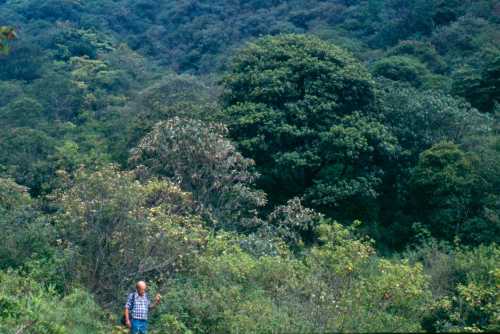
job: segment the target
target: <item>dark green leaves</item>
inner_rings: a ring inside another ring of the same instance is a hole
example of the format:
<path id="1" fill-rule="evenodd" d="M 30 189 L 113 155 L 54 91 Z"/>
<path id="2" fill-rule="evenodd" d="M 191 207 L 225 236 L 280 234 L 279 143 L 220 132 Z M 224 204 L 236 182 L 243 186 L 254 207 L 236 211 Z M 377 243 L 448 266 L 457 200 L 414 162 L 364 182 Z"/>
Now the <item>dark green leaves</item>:
<path id="1" fill-rule="evenodd" d="M 342 201 L 333 199 L 351 200 L 360 193 L 367 193 L 369 197 L 376 197 L 379 181 L 380 167 L 377 163 L 389 157 L 394 151 L 395 140 L 376 117 L 374 85 L 368 71 L 348 53 L 340 48 L 310 36 L 294 35 L 283 35 L 276 37 L 267 37 L 250 44 L 239 53 L 234 62 L 232 72 L 224 79 L 225 89 L 223 100 L 231 134 L 244 154 L 255 160 L 261 175 L 260 184 L 269 194 L 274 203 L 279 203 L 296 196 L 306 196 L 308 202 L 331 213 L 339 211 Z M 347 190 L 354 180 L 366 179 L 365 187 Z M 348 210 L 347 217 L 358 214 Z M 359 200 L 358 205 L 362 207 L 366 204 Z"/>

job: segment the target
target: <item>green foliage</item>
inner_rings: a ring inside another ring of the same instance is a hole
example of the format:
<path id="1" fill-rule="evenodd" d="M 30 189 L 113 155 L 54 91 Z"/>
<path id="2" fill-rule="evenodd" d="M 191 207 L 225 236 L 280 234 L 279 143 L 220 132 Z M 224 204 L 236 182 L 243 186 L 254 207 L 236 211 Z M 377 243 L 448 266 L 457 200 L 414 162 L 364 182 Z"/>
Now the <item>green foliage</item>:
<path id="1" fill-rule="evenodd" d="M 200 224 L 200 220 L 190 213 L 191 196 L 183 192 L 173 183 L 152 179 L 144 183 L 137 181 L 133 172 L 122 172 L 110 165 L 101 170 L 93 172 L 80 169 L 64 190 L 60 192 L 56 202 L 60 208 L 58 214 L 54 216 L 54 223 L 63 248 L 72 255 L 65 269 L 73 279 L 96 292 L 100 301 L 116 300 L 133 281 L 161 273 L 157 278 L 166 277 L 176 271 L 184 256 L 189 255 L 202 245 L 206 233 Z"/>
<path id="2" fill-rule="evenodd" d="M 96 304 L 90 294 L 77 288 L 63 297 L 57 295 L 53 288 L 45 286 L 28 277 L 24 277 L 13 271 L 0 272 L 0 332 L 7 334 L 21 333 L 46 334 L 61 334 L 108 333 L 109 328 L 104 325 L 102 309 Z"/>
<path id="3" fill-rule="evenodd" d="M 22 87 L 23 87 L 21 83 L 17 82 L 7 81 L 0 81 L 0 108 L 3 107 L 18 97 L 19 97 L 23 94 Z"/>
<path id="4" fill-rule="evenodd" d="M 472 161 L 455 145 L 448 143 L 441 143 L 422 153 L 411 182 L 415 199 L 418 203 L 419 210 L 423 215 L 425 222 L 436 236 L 450 240 L 460 235 L 466 212 L 469 206 L 463 201 L 469 201 L 475 196 L 480 195 L 474 193 L 474 185 L 477 181 L 472 170 Z M 426 216 L 425 212 L 431 212 L 431 216 Z"/>
<path id="5" fill-rule="evenodd" d="M 436 306 L 432 309 L 433 313 L 438 313 L 445 312 L 445 319 L 439 319 L 437 323 L 438 328 L 458 330 L 466 330 L 483 329 L 487 331 L 496 331 L 500 328 L 499 309 L 499 295 L 497 287 L 500 281 L 498 266 L 498 262 L 500 259 L 500 253 L 497 247 L 491 246 L 489 247 L 482 247 L 462 254 L 458 254 L 458 266 L 466 276 L 465 282 L 459 283 L 456 287 L 456 295 L 439 301 Z"/>
<path id="6" fill-rule="evenodd" d="M 415 0 L 406 1 L 398 0 L 389 0 L 387 1 L 368 1 L 363 3 L 360 7 L 365 7 L 365 19 L 371 29 L 367 29 L 372 37 L 370 42 L 378 46 L 378 47 L 397 44 L 401 40 L 406 40 L 413 36 L 425 36 L 430 34 L 434 27 L 433 13 L 435 9 L 436 1 L 430 0 L 419 1 Z"/>
<path id="7" fill-rule="evenodd" d="M 421 329 L 418 322 L 429 296 L 426 280 L 420 265 L 412 266 L 404 262 L 395 262 L 374 258 L 374 251 L 369 242 L 357 239 L 351 231 L 336 223 L 328 222 L 317 227 L 322 244 L 312 248 L 302 262 L 284 249 L 276 256 L 255 257 L 240 249 L 241 237 L 223 233 L 209 240 L 206 251 L 198 256 L 196 264 L 188 278 L 178 280 L 169 290 L 168 296 L 169 304 L 162 306 L 172 322 L 184 324 L 194 332 L 238 332 L 242 331 L 255 333 L 288 332 L 317 332 L 362 331 L 367 332 L 384 330 L 417 331 Z M 160 324 L 167 319 L 159 319 Z"/>
<path id="8" fill-rule="evenodd" d="M 79 12 L 82 8 L 80 1 L 70 0 L 43 0 L 41 1 L 16 4 L 19 6 L 19 10 L 29 19 L 39 19 L 43 18 L 50 21 L 61 20 L 76 20 L 80 16 Z"/>
<path id="9" fill-rule="evenodd" d="M 413 40 L 408 40 L 406 41 L 402 41 L 397 45 L 389 50 L 387 54 L 389 56 L 397 55 L 398 56 L 408 56 L 413 57 L 419 60 L 434 72 L 441 73 L 446 69 L 446 65 L 442 58 L 431 43 L 426 43 Z"/>
<path id="10" fill-rule="evenodd" d="M 253 161 L 245 158 L 238 152 L 229 140 L 225 138 L 227 131 L 224 125 L 215 123 L 205 123 L 201 121 L 175 117 L 168 121 L 157 123 L 152 132 L 145 136 L 136 149 L 132 152 L 131 161 L 135 166 L 141 164 L 147 167 L 149 174 L 165 177 L 174 181 L 178 181 L 183 189 L 193 194 L 193 198 L 200 207 L 200 212 L 215 224 L 219 221 L 224 227 L 239 226 L 245 228 L 251 222 L 257 208 L 265 204 L 264 194 L 251 188 L 252 184 L 257 176 L 251 169 Z"/>
<path id="11" fill-rule="evenodd" d="M 460 17 L 455 21 L 448 25 L 443 26 L 436 29 L 431 39 L 438 52 L 442 54 L 447 54 L 450 59 L 454 59 L 453 64 L 458 67 L 461 65 L 460 60 L 466 59 L 476 52 L 480 52 L 483 48 L 490 47 L 495 48 L 491 39 L 494 35 L 493 30 L 497 27 L 489 25 L 487 21 L 483 18 L 470 15 L 465 15 Z"/>
<path id="12" fill-rule="evenodd" d="M 53 248 L 53 243 L 55 239 L 53 229 L 47 222 L 37 207 L 35 202 L 29 195 L 26 187 L 21 186 L 9 179 L 0 177 L 0 229 L 9 237 L 4 240 L 0 246 L 0 271 L 9 268 L 19 268 L 27 266 L 29 262 L 48 259 L 52 259 L 56 252 Z"/>
<path id="13" fill-rule="evenodd" d="M 151 314 L 151 334 L 178 333 L 407 332 L 500 331 L 498 310 L 500 210 L 499 78 L 500 6 L 497 1 L 419 0 L 161 0 L 0 0 L 0 77 L 0 228 L 4 237 L 0 247 L 0 333 L 127 333 L 117 325 L 126 294 L 140 278 L 148 281 L 151 293 L 162 292 L 164 302 Z M 367 67 L 378 77 L 373 81 Z"/>
<path id="14" fill-rule="evenodd" d="M 492 119 L 486 115 L 482 114 L 463 101 L 443 93 L 430 90 L 420 90 L 391 82 L 381 81 L 380 103 L 384 117 L 384 123 L 398 140 L 397 161 L 386 167 L 381 198 L 380 220 L 381 224 L 377 226 L 368 226 L 370 232 L 380 243 L 403 248 L 415 236 L 414 223 L 420 219 L 415 216 L 420 210 L 412 210 L 416 204 L 415 195 L 410 189 L 409 183 L 413 170 L 422 152 L 443 141 L 451 141 L 470 147 L 471 142 L 481 141 L 480 146 L 470 151 L 479 151 L 481 147 L 485 148 L 483 140 L 491 133 Z M 484 233 L 482 237 L 486 237 L 489 233 Z M 495 178 L 490 174 L 489 179 Z M 487 184 L 482 182 L 483 187 Z"/>
<path id="15" fill-rule="evenodd" d="M 45 64 L 46 58 L 40 46 L 28 40 L 20 40 L 15 43 L 15 47 L 5 56 L 0 56 L 0 78 L 3 80 L 16 80 L 31 81 L 40 77 L 42 73 L 42 64 Z"/>
<path id="16" fill-rule="evenodd" d="M 413 174 L 411 181 L 412 194 L 419 212 L 416 216 L 420 218 L 422 223 L 426 224 L 435 237 L 451 240 L 458 238 L 475 239 L 482 242 L 480 235 L 484 235 L 485 241 L 490 239 L 489 233 L 496 235 L 499 228 L 498 221 L 494 216 L 489 218 L 484 213 L 484 198 L 488 198 L 482 193 L 486 187 L 482 184 L 485 180 L 480 178 L 474 164 L 474 157 L 467 155 L 455 145 L 450 143 L 442 143 L 434 146 L 422 154 Z M 483 223 L 482 227 L 478 229 L 473 225 Z M 480 232 L 479 236 L 470 236 Z"/>
<path id="17" fill-rule="evenodd" d="M 72 27 L 67 25 L 65 26 L 59 26 L 57 30 L 53 34 L 50 41 L 53 47 L 55 47 L 56 58 L 67 61 L 74 57 L 87 57 L 91 59 L 95 59 L 99 50 L 110 48 L 109 46 L 99 41 L 97 35 L 87 30 L 79 29 L 75 29 Z"/>
<path id="18" fill-rule="evenodd" d="M 304 325 L 300 318 L 291 316 L 287 311 L 286 304 L 280 309 L 273 301 L 292 289 L 299 283 L 295 267 L 302 267 L 297 261 L 278 258 L 268 258 L 256 259 L 241 250 L 234 242 L 234 237 L 222 234 L 209 242 L 206 254 L 198 257 L 195 272 L 191 275 L 195 278 L 177 287 L 169 298 L 173 302 L 167 307 L 175 313 L 181 312 L 179 319 L 183 319 L 184 323 L 195 332 L 233 332 L 246 331 L 254 333 L 263 332 L 300 330 Z"/>
<path id="19" fill-rule="evenodd" d="M 10 174 L 15 177 L 16 182 L 30 187 L 33 193 L 38 193 L 45 187 L 48 181 L 49 173 L 49 168 L 48 164 L 44 158 L 48 155 L 53 152 L 54 140 L 41 131 L 29 128 L 13 128 L 11 129 L 3 129 L 0 133 L 0 150 L 3 152 L 10 152 L 10 154 L 0 156 L 0 164 L 6 166 Z"/>
<path id="20" fill-rule="evenodd" d="M 60 49 L 88 52 L 91 40 L 81 36 L 79 27 L 105 33 L 177 71 L 183 72 L 188 71 L 201 73 L 214 72 L 224 67 L 233 50 L 247 40 L 261 36 L 283 33 L 309 33 L 320 34 L 332 39 L 339 38 L 352 45 L 368 45 L 373 48 L 384 48 L 394 46 L 400 41 L 410 39 L 424 41 L 431 39 L 438 45 L 439 50 L 467 52 L 469 45 L 480 46 L 484 42 L 494 45 L 496 25 L 500 22 L 496 3 L 488 0 L 470 2 L 434 0 L 416 1 L 389 0 L 337 1 L 313 0 L 307 2 L 292 0 L 235 2 L 226 0 L 214 0 L 209 3 L 203 0 L 165 0 L 161 2 L 150 0 L 84 1 L 49 0 L 39 1 L 28 0 L 15 2 L 3 2 L 1 6 L 7 22 L 36 22 L 38 29 L 54 30 L 54 22 L 65 22 L 65 27 L 72 27 L 57 37 L 66 39 Z M 456 52 L 452 58 L 462 56 Z"/>
<path id="21" fill-rule="evenodd" d="M 0 207 L 2 216 L 4 216 L 11 210 L 16 210 L 19 206 L 26 205 L 30 203 L 30 198 L 27 193 L 27 189 L 17 184 L 11 180 L 3 178 L 0 178 Z"/>
<path id="22" fill-rule="evenodd" d="M 214 88 L 207 82 L 198 77 L 168 73 L 159 80 L 156 80 L 139 92 L 124 106 L 119 108 L 109 123 L 113 129 L 106 134 L 110 141 L 113 150 L 120 161 L 126 162 L 128 158 L 128 151 L 138 145 L 141 139 L 152 130 L 155 124 L 160 121 L 170 119 L 175 117 L 190 118 L 206 121 L 215 121 L 218 111 L 215 102 L 215 95 Z"/>
<path id="23" fill-rule="evenodd" d="M 65 121 L 75 120 L 80 112 L 84 102 L 83 89 L 77 85 L 77 83 L 71 80 L 65 75 L 57 73 L 50 73 L 50 74 L 34 81 L 32 88 L 35 94 L 34 94 L 44 107 L 46 116 L 50 119 Z"/>
<path id="24" fill-rule="evenodd" d="M 175 316 L 168 314 L 161 316 L 156 327 L 158 333 L 186 334 L 192 334 L 193 332 L 187 328 L 185 324 L 178 320 Z"/>
<path id="25" fill-rule="evenodd" d="M 390 130 L 397 138 L 399 144 L 404 151 L 403 155 L 409 155 L 414 161 L 418 158 L 418 154 L 441 141 L 465 142 L 472 136 L 480 136 L 488 134 L 491 129 L 492 121 L 490 117 L 481 114 L 461 99 L 453 97 L 444 93 L 430 90 L 420 91 L 414 88 L 402 86 L 397 84 L 382 82 L 381 105 L 385 118 L 384 123 L 389 126 Z"/>
<path id="26" fill-rule="evenodd" d="M 12 101 L 5 106 L 0 110 L 0 114 L 4 120 L 13 126 L 20 127 L 25 126 L 30 127 L 34 127 L 36 123 L 41 117 L 43 112 L 43 108 L 41 104 L 36 100 L 32 98 L 23 96 Z"/>
<path id="27" fill-rule="evenodd" d="M 225 78 L 226 91 L 224 97 L 224 101 L 227 106 L 246 103 L 262 104 L 279 109 L 284 107 L 293 112 L 294 108 L 300 109 L 301 103 L 312 102 L 323 108 L 331 107 L 337 112 L 346 114 L 358 110 L 369 112 L 373 102 L 373 83 L 367 71 L 347 52 L 331 44 L 322 41 L 316 38 L 300 35 L 284 35 L 276 37 L 267 37 L 249 45 L 243 49 L 234 61 L 232 73 Z"/>
<path id="28" fill-rule="evenodd" d="M 324 166 L 319 172 L 313 186 L 306 190 L 305 198 L 315 206 L 321 208 L 331 215 L 348 220 L 354 218 L 376 219 L 376 202 L 384 173 L 383 164 L 390 161 L 396 150 L 396 140 L 386 127 L 375 119 L 365 118 L 359 112 L 343 118 L 339 124 L 332 126 L 329 131 L 321 134 L 321 142 L 318 147 L 323 160 Z M 365 168 L 368 164 L 372 168 Z M 334 211 L 329 212 L 332 207 Z"/>
<path id="29" fill-rule="evenodd" d="M 380 76 L 393 80 L 406 82 L 416 87 L 420 86 L 426 81 L 426 77 L 430 75 L 429 70 L 416 58 L 405 56 L 389 56 L 391 57 L 384 58 L 376 62 L 373 66 L 373 75 Z"/>
<path id="30" fill-rule="evenodd" d="M 374 113 L 374 87 L 369 74 L 351 55 L 339 48 L 315 38 L 297 35 L 285 35 L 274 38 L 268 37 L 246 46 L 235 60 L 232 71 L 225 79 L 225 92 L 223 98 L 231 135 L 245 155 L 255 160 L 257 168 L 262 175 L 260 184 L 275 204 L 297 196 L 305 195 L 309 203 L 338 213 L 341 205 L 356 199 L 362 212 L 370 205 L 369 200 L 376 196 L 380 167 L 375 162 L 389 157 L 394 149 L 395 140 L 378 121 Z M 352 213 L 348 208 L 346 216 L 352 218 Z"/>
<path id="31" fill-rule="evenodd" d="M 425 272 L 430 276 L 430 285 L 435 299 L 430 305 L 422 322 L 424 328 L 431 332 L 464 332 L 497 331 L 499 323 L 498 312 L 498 264 L 500 253 L 497 245 L 482 246 L 472 249 L 451 248 L 431 241 L 406 254 L 410 259 L 422 261 Z"/>
<path id="32" fill-rule="evenodd" d="M 286 205 L 277 206 L 274 211 L 269 214 L 267 221 L 268 224 L 276 229 L 275 233 L 277 233 L 284 241 L 288 242 L 291 247 L 304 247 L 304 242 L 309 243 L 317 241 L 316 235 L 315 235 L 317 226 L 322 222 L 323 216 L 314 210 L 304 207 L 299 198 L 294 198 L 289 200 Z"/>
<path id="33" fill-rule="evenodd" d="M 500 103 L 500 83 L 499 79 L 500 73 L 500 56 L 497 54 L 495 58 L 484 65 L 480 71 L 466 67 L 460 68 L 454 75 L 453 90 L 455 94 L 465 97 L 471 104 L 480 110 L 486 112 L 493 112 L 496 104 Z"/>

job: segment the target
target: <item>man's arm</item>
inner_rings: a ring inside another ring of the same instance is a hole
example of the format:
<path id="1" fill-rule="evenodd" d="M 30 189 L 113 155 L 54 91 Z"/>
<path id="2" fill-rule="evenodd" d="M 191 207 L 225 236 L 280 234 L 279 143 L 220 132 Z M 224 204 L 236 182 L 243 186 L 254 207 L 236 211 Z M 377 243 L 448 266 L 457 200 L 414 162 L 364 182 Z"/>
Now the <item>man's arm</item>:
<path id="1" fill-rule="evenodd" d="M 131 328 L 130 312 L 129 308 L 130 309 L 132 305 L 133 296 L 131 295 L 129 295 L 127 299 L 127 303 L 125 304 L 124 313 L 126 323 L 127 327 Z"/>
<path id="2" fill-rule="evenodd" d="M 127 327 L 129 327 L 130 329 L 131 324 L 129 315 L 129 311 L 128 307 L 125 307 L 124 311 L 125 319 Z"/>
<path id="3" fill-rule="evenodd" d="M 152 309 L 156 307 L 160 302 L 161 298 L 161 295 L 160 294 L 156 294 L 154 303 L 149 305 L 149 308 Z"/>

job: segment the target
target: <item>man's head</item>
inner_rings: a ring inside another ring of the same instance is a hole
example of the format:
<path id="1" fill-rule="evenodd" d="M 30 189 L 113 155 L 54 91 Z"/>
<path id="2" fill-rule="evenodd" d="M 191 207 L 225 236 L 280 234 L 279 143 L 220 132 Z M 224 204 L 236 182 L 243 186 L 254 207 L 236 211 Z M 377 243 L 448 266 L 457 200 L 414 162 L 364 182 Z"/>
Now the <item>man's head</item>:
<path id="1" fill-rule="evenodd" d="M 147 287 L 146 283 L 144 281 L 140 281 L 136 283 L 136 289 L 138 293 L 140 296 L 144 295 L 145 292 Z"/>

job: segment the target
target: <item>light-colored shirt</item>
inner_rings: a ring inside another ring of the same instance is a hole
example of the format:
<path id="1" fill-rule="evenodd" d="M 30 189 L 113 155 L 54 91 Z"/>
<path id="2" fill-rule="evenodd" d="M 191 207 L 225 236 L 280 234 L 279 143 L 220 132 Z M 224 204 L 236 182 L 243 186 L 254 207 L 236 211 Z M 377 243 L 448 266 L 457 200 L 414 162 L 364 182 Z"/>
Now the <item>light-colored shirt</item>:
<path id="1" fill-rule="evenodd" d="M 142 297 L 136 292 L 133 293 L 129 294 L 127 302 L 125 306 L 129 311 L 129 314 L 132 319 L 144 320 L 148 320 L 148 313 L 150 301 L 146 292 Z M 133 299 L 135 295 L 135 300 Z"/>

